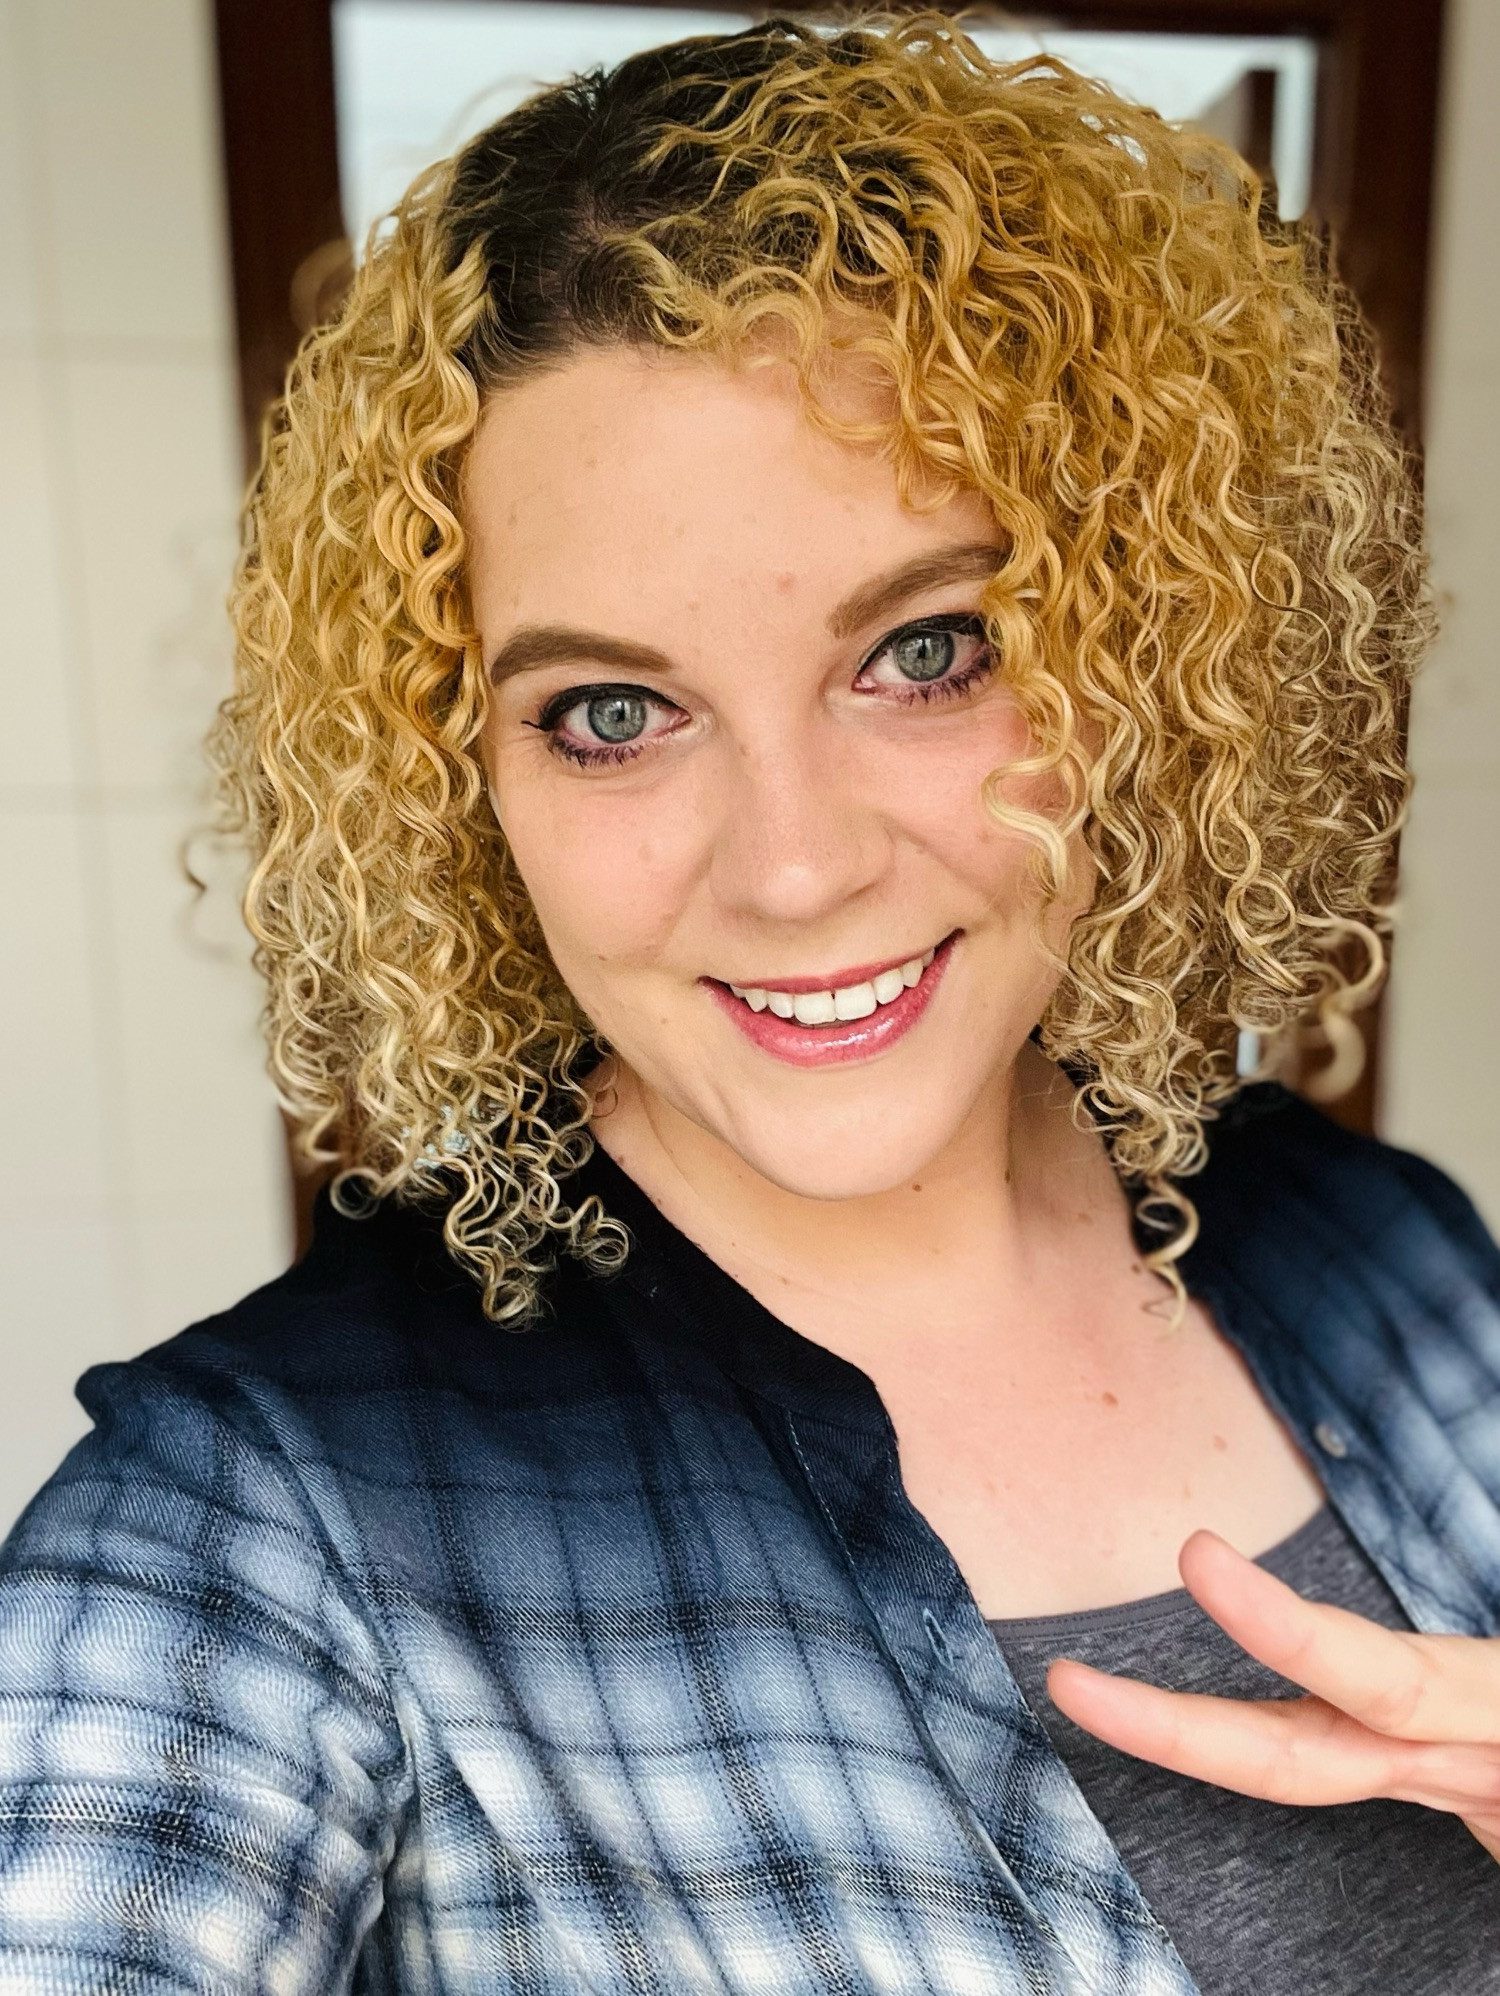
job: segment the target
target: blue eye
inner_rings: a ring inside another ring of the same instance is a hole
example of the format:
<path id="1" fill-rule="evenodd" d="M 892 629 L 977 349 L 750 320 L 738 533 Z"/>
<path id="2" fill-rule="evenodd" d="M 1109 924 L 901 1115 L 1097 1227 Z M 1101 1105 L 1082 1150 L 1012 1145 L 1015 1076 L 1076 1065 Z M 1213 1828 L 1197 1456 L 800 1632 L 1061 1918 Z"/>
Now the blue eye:
<path id="1" fill-rule="evenodd" d="M 889 633 L 867 657 L 854 683 L 864 691 L 881 691 L 908 704 L 950 698 L 976 687 L 991 675 L 995 664 L 983 617 L 973 613 L 944 613 L 910 622 Z"/>
<path id="2" fill-rule="evenodd" d="M 956 651 L 953 634 L 949 631 L 917 628 L 906 632 L 896 639 L 892 647 L 894 660 L 903 677 L 913 682 L 927 682 L 940 678 L 952 665 Z"/>
<path id="3" fill-rule="evenodd" d="M 621 691 L 613 691 L 595 696 L 583 704 L 588 728 L 602 743 L 617 744 L 632 741 L 641 735 L 645 728 L 647 719 L 647 703 L 640 695 Z"/>
<path id="4" fill-rule="evenodd" d="M 688 717 L 673 703 L 641 686 L 605 682 L 579 685 L 562 690 L 546 702 L 535 720 L 524 723 L 547 737 L 550 748 L 561 757 L 585 768 L 624 764 L 659 739 L 676 732 Z"/>

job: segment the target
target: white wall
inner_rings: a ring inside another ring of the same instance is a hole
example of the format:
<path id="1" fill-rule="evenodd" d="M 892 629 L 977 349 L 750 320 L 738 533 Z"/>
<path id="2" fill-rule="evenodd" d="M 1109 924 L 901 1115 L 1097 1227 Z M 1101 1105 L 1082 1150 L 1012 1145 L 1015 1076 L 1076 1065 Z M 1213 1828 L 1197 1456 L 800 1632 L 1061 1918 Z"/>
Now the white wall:
<path id="1" fill-rule="evenodd" d="M 210 31 L 207 0 L 0 0 L 0 936 L 0 1533 L 87 1421 L 70 1396 L 73 1379 L 91 1362 L 140 1350 L 264 1280 L 288 1258 L 287 1205 L 279 1131 L 255 1025 L 260 993 L 245 960 L 229 885 L 195 916 L 175 849 L 204 803 L 195 743 L 228 675 L 223 604 L 239 478 Z"/>
<path id="2" fill-rule="evenodd" d="M 1459 1177 L 1500 1231 L 1500 543 L 1500 118 L 1500 7 L 1495 0 L 1449 0 L 1441 140 L 1437 250 L 1429 349 L 1427 485 L 1434 573 L 1444 613 L 1445 634 L 1414 695 L 1410 751 L 1418 783 L 1402 852 L 1402 922 L 1393 963 L 1383 1133 L 1428 1155 Z"/>

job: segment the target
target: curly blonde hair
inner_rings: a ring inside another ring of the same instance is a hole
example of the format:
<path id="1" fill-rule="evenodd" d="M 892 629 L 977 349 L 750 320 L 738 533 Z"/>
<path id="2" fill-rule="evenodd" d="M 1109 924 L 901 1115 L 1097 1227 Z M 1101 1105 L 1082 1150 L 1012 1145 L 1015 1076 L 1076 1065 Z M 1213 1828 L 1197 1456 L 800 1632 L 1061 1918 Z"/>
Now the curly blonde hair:
<path id="1" fill-rule="evenodd" d="M 818 423 L 879 447 L 909 494 L 979 490 L 1011 539 L 983 608 L 1036 745 L 1027 769 L 1057 772 L 1067 803 L 1059 818 L 1017 813 L 991 779 L 990 808 L 1031 835 L 1042 894 L 1057 891 L 1081 838 L 1098 876 L 1040 1030 L 1044 1050 L 1073 1074 L 1124 1178 L 1176 1212 L 1168 1260 L 1191 1234 L 1191 1205 L 1175 1185 L 1204 1160 L 1204 1122 L 1236 1090 L 1236 1030 L 1277 1038 L 1313 1007 L 1336 1024 L 1379 980 L 1392 847 L 1407 795 L 1400 736 L 1405 683 L 1429 634 L 1414 477 L 1389 423 L 1368 338 L 1315 233 L 1281 225 L 1241 159 L 1045 59 L 995 65 L 947 15 L 860 14 L 825 33 L 789 18 L 670 45 L 541 92 L 420 180 L 371 242 L 338 318 L 306 339 L 266 428 L 235 587 L 238 676 L 210 739 L 228 825 L 252 847 L 246 913 L 267 980 L 271 1068 L 305 1162 L 335 1163 L 341 1203 L 387 1194 L 442 1201 L 446 1239 L 499 1322 L 522 1322 L 559 1247 L 601 1266 L 624 1250 L 598 1204 L 570 1205 L 565 1180 L 588 1152 L 586 1073 L 600 1050 L 552 964 L 490 806 L 478 748 L 487 692 L 465 592 L 460 477 L 484 396 L 583 347 L 638 341 L 727 357 L 777 334 Z M 819 396 L 830 353 L 858 352 L 889 387 L 889 420 L 855 430 Z"/>

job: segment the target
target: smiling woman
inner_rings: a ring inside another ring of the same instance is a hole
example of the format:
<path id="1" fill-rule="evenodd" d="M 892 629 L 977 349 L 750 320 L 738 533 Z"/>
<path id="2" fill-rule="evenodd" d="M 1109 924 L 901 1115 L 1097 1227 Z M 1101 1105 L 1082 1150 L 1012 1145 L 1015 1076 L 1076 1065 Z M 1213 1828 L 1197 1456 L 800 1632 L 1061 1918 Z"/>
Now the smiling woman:
<path id="1" fill-rule="evenodd" d="M 808 423 L 794 369 L 769 352 L 758 367 L 620 345 L 590 352 L 491 397 L 467 459 L 463 495 L 472 608 L 494 687 L 482 739 L 496 815 L 559 975 L 606 1046 L 614 1107 L 596 1131 L 614 1153 L 665 1115 L 720 1138 L 764 1180 L 817 1199 L 883 1193 L 939 1154 L 970 1118 L 1002 1123 L 996 1097 L 1057 976 L 1038 926 L 1030 843 L 985 810 L 986 779 L 1026 751 L 1029 731 L 981 609 L 1007 554 L 990 507 L 972 491 L 908 505 L 890 467 Z M 1077 888 L 1046 919 L 1056 953 L 1087 895 Z M 842 413 L 878 417 L 880 397 L 845 380 Z M 1046 804 L 1047 777 L 1007 781 L 1010 800 Z"/>
<path id="2" fill-rule="evenodd" d="M 253 851 L 246 910 L 268 981 L 271 1064 L 305 1159 L 335 1167 L 304 1263 L 229 1313 L 81 1386 L 97 1428 L 35 1501 L 0 1563 L 0 1989 L 901 1996 L 1500 1991 L 1500 1254 L 1455 1186 L 1234 1070 L 1237 1034 L 1275 1036 L 1316 1005 L 1334 1030 L 1380 977 L 1392 844 L 1406 796 L 1397 716 L 1428 628 L 1411 472 L 1386 423 L 1369 347 L 1319 245 L 1268 216 L 1249 167 L 1047 61 L 997 68 L 940 14 L 701 36 L 541 93 L 424 178 L 371 246 L 340 319 L 306 341 L 266 435 L 235 593 L 240 679 L 213 738 L 229 819 Z"/>
<path id="3" fill-rule="evenodd" d="M 557 1194 L 590 1106 L 581 1080 L 608 1036 L 533 925 L 536 884 L 472 808 L 488 683 L 551 664 L 545 731 L 560 757 L 597 770 L 670 754 L 674 782 L 702 784 L 716 715 L 645 695 L 690 664 L 716 618 L 761 647 L 806 649 L 807 617 L 768 627 L 765 578 L 778 573 L 804 611 L 809 549 L 838 547 L 842 580 L 818 611 L 824 659 L 842 593 L 867 645 L 891 556 L 980 541 L 963 615 L 983 614 L 995 685 L 963 724 L 943 673 L 944 722 L 908 746 L 984 759 L 1004 713 L 1025 726 L 983 770 L 990 821 L 1027 835 L 1066 950 L 1040 1025 L 1045 1052 L 1077 1075 L 1121 1174 L 1156 1197 L 1155 1263 L 1166 1269 L 1191 1236 L 1182 1179 L 1204 1161 L 1203 1115 L 1233 1093 L 1240 1031 L 1269 1043 L 1315 1004 L 1332 1027 L 1379 982 L 1384 877 L 1405 792 L 1397 723 L 1406 673 L 1426 638 L 1411 481 L 1386 423 L 1358 319 L 1315 248 L 1264 213 L 1244 165 L 1042 62 L 997 69 L 964 41 L 908 22 L 878 55 L 811 32 L 726 37 L 707 68 L 650 53 L 621 66 L 604 98 L 565 88 L 519 109 L 412 191 L 389 238 L 376 240 L 340 323 L 308 343 L 264 463 L 239 611 L 249 676 L 217 744 L 254 837 L 269 848 L 249 909 L 272 976 L 273 1054 L 304 1153 L 392 1192 L 442 1145 L 461 1182 L 446 1227 L 501 1321 L 526 1316 L 555 1245 L 609 1251 L 589 1212 Z M 804 520 L 794 493 L 751 489 L 732 412 L 791 437 L 824 517 Z M 343 766 L 336 827 L 305 782 L 308 759 Z M 757 978 L 839 970 L 834 960 L 721 966 Z M 925 915 L 912 935 L 871 937 L 877 957 L 937 940 Z M 322 1002 L 309 1011 L 300 983 L 315 930 Z M 524 434 L 510 486 L 499 475 L 508 424 Z M 309 540 L 303 509 L 316 486 L 329 533 Z M 492 503 L 464 516 L 463 477 L 484 481 Z M 564 791 L 574 825 L 613 807 Z M 580 476 L 632 453 L 635 475 Z M 744 583 L 705 568 L 738 550 Z M 864 106 L 865 89 L 891 92 L 892 118 Z M 841 504 L 871 514 L 845 544 Z M 526 1001 L 495 1014 L 495 979 Z M 1031 779 L 999 774 L 1006 756 L 1029 759 Z M 1092 883 L 1068 922 L 1078 867 Z M 594 618 L 581 601 L 613 577 Z M 574 687 L 591 705 L 550 711 Z"/>

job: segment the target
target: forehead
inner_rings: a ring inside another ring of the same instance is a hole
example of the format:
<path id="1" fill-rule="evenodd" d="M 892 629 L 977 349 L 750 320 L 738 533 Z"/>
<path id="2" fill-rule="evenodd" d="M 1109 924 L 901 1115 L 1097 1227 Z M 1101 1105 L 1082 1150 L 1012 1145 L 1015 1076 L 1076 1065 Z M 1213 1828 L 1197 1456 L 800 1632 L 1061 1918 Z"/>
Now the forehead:
<path id="1" fill-rule="evenodd" d="M 978 492 L 925 508 L 904 503 L 893 467 L 873 443 L 851 444 L 828 436 L 809 418 L 792 368 L 778 361 L 756 366 L 650 349 L 591 350 L 490 396 L 466 465 L 463 501 L 475 612 L 483 629 L 565 613 L 574 621 L 639 619 L 698 608 L 804 603 L 819 614 L 866 576 L 923 550 L 994 534 L 994 514 Z M 845 381 L 839 411 L 884 427 L 878 396 Z"/>

